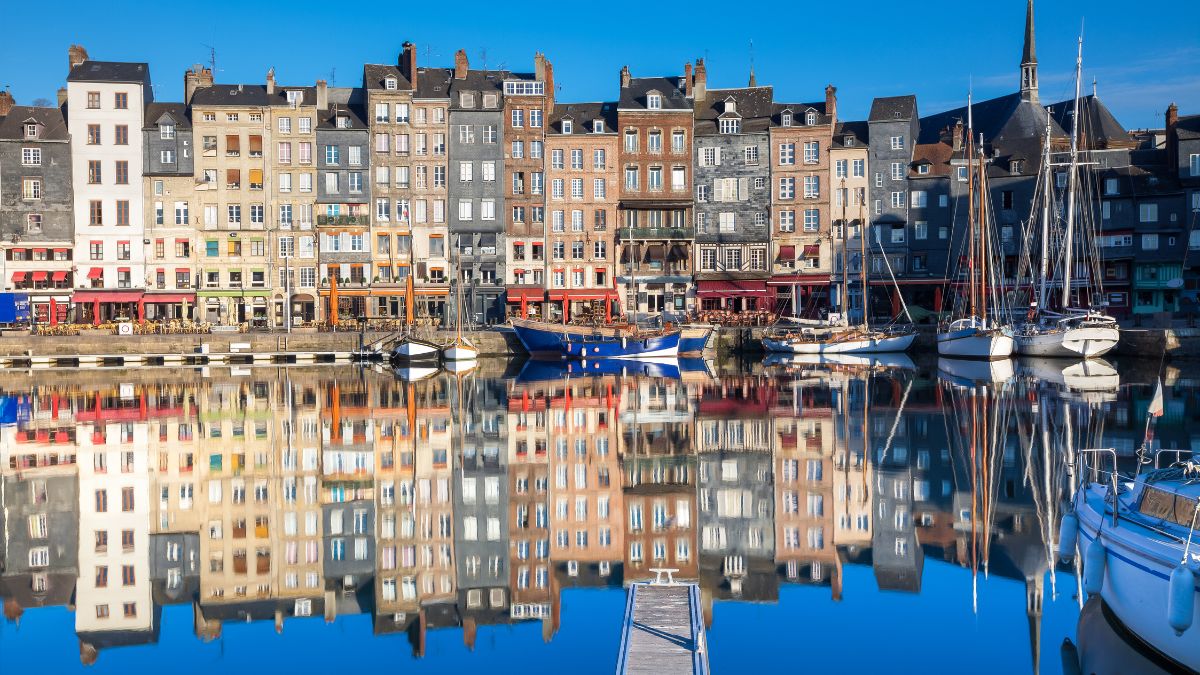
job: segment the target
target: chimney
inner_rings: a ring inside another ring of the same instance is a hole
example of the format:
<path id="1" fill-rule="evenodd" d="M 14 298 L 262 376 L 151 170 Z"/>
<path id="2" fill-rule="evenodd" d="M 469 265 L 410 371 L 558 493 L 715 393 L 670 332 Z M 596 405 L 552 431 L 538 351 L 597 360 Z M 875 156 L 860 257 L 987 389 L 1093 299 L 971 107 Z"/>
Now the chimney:
<path id="1" fill-rule="evenodd" d="M 630 86 L 631 78 L 629 69 L 627 65 L 622 68 L 620 72 L 620 88 L 627 88 Z"/>
<path id="2" fill-rule="evenodd" d="M 836 124 L 837 116 L 837 98 L 836 93 L 838 89 L 831 84 L 828 84 L 825 89 L 825 113 L 831 118 L 831 124 Z"/>
<path id="3" fill-rule="evenodd" d="M 57 91 L 57 101 L 60 108 L 66 104 L 68 97 L 68 90 L 64 87 L 60 87 Z"/>
<path id="4" fill-rule="evenodd" d="M 706 66 L 703 58 L 697 60 L 694 73 L 693 97 L 696 102 L 703 102 L 706 96 Z"/>
<path id="5" fill-rule="evenodd" d="M 417 55 L 415 45 L 411 42 L 405 41 L 402 46 L 404 52 L 400 55 L 399 64 L 402 73 L 410 82 L 414 91 L 417 89 Z"/>
<path id="6" fill-rule="evenodd" d="M 454 79 L 466 79 L 469 68 L 469 64 L 467 54 L 462 48 L 455 53 L 455 68 Z"/>
<path id="7" fill-rule="evenodd" d="M 693 83 L 692 68 L 692 64 L 689 62 L 685 63 L 683 82 L 684 80 L 684 89 L 685 97 L 691 98 L 692 94 Z"/>
<path id="8" fill-rule="evenodd" d="M 554 107 L 555 95 L 553 65 L 549 60 L 545 60 L 545 78 L 546 100 L 545 106 L 547 111 L 552 112 Z"/>
<path id="9" fill-rule="evenodd" d="M 328 93 L 327 82 L 324 80 L 316 80 L 316 106 L 318 110 L 326 110 L 328 107 Z"/>
<path id="10" fill-rule="evenodd" d="M 543 53 L 536 51 L 534 59 L 534 71 L 535 79 L 539 81 L 545 81 L 545 70 L 546 60 Z"/>
<path id="11" fill-rule="evenodd" d="M 6 86 L 4 91 L 0 91 L 0 117 L 3 117 L 9 114 L 14 106 L 15 102 L 8 86 Z"/>
<path id="12" fill-rule="evenodd" d="M 963 138 L 963 121 L 959 118 L 955 124 L 952 134 L 952 147 L 953 151 L 957 152 L 961 150 Z"/>
<path id="13" fill-rule="evenodd" d="M 185 93 L 184 100 L 185 104 L 190 104 L 193 96 L 196 90 L 201 87 L 209 87 L 213 86 L 213 75 L 211 69 L 203 67 L 199 64 L 195 64 L 191 69 L 185 72 Z"/>
<path id="14" fill-rule="evenodd" d="M 89 59 L 86 49 L 80 45 L 71 45 L 68 50 L 69 58 L 69 71 L 75 67 L 81 64 Z"/>
<path id="15" fill-rule="evenodd" d="M 1178 171 L 1178 143 L 1177 132 L 1178 108 L 1175 103 L 1171 103 L 1167 109 L 1165 115 L 1165 134 L 1168 163 L 1173 171 Z"/>
<path id="16" fill-rule="evenodd" d="M 268 71 L 266 78 L 266 93 L 269 95 L 273 95 L 275 91 L 275 74 L 272 66 Z"/>

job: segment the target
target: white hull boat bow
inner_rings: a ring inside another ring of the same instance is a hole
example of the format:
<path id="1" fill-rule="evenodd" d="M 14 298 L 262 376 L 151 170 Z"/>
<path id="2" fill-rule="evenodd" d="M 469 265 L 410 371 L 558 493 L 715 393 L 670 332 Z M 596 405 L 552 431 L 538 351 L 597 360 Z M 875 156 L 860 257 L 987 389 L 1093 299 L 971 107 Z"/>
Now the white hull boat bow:
<path id="1" fill-rule="evenodd" d="M 986 360 L 1005 359 L 1012 355 L 1014 347 L 1014 341 L 1010 330 L 1003 328 L 986 328 L 971 324 L 959 326 L 962 322 L 954 322 L 948 332 L 939 332 L 937 339 L 939 356 L 962 359 L 982 359 Z"/>
<path id="2" fill-rule="evenodd" d="M 396 344 L 392 351 L 392 361 L 399 362 L 437 362 L 441 351 L 439 347 L 431 343 L 411 338 L 404 338 Z"/>
<path id="3" fill-rule="evenodd" d="M 1120 338 L 1118 328 L 1114 325 L 1084 325 L 1064 329 L 1041 331 L 1034 330 L 1020 331 L 1014 336 L 1015 348 L 1019 354 L 1030 356 L 1080 358 L 1094 358 L 1102 356 L 1116 347 Z"/>
<path id="4" fill-rule="evenodd" d="M 460 339 L 444 348 L 443 352 L 444 358 L 448 361 L 463 361 L 476 360 L 478 357 L 478 350 L 468 341 L 464 339 Z"/>

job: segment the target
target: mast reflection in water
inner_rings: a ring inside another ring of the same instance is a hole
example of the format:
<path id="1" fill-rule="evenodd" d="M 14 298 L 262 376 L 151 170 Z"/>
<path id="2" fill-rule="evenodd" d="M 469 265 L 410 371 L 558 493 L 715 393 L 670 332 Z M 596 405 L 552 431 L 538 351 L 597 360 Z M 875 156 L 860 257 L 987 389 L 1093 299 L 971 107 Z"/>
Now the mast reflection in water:
<path id="1" fill-rule="evenodd" d="M 1072 449 L 1099 446 L 1133 447 L 1150 390 L 1139 381 L 1124 390 L 1072 394 L 1060 379 L 1021 374 L 1004 384 L 980 383 L 907 368 L 786 365 L 714 374 L 708 369 L 669 369 L 660 377 L 520 369 L 485 363 L 480 370 L 407 383 L 383 372 L 345 367 L 7 373 L 0 377 L 0 494 L 2 499 L 0 667 L 6 672 L 90 670 L 115 673 L 166 666 L 174 672 L 389 667 L 397 660 L 413 671 L 458 670 L 612 672 L 627 583 L 651 577 L 650 568 L 669 567 L 700 583 L 714 671 L 819 667 L 936 672 L 1060 670 L 1057 644 L 1074 635 L 1081 602 L 1073 568 L 1051 568 Z M 1171 436 L 1170 413 L 1159 426 L 1160 439 Z"/>

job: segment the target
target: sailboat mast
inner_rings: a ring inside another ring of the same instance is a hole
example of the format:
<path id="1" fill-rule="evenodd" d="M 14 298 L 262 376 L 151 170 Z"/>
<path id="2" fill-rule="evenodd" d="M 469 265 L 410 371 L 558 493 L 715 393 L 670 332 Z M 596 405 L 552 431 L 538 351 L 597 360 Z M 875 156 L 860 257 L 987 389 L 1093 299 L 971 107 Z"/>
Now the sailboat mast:
<path id="1" fill-rule="evenodd" d="M 868 250 L 866 243 L 867 233 L 865 214 L 863 214 L 864 204 L 860 204 L 860 239 L 861 257 L 860 274 L 862 290 L 863 313 L 863 317 L 862 325 L 865 332 L 869 327 L 869 286 L 867 274 Z"/>
<path id="2" fill-rule="evenodd" d="M 848 237 L 847 204 L 849 197 L 849 193 L 846 187 L 846 182 L 843 177 L 841 184 L 842 205 L 841 246 L 841 261 L 842 273 L 841 302 L 843 310 L 843 321 L 849 322 L 849 306 L 848 247 L 847 241 Z"/>
<path id="3" fill-rule="evenodd" d="M 978 201 L 979 209 L 978 223 L 980 240 L 978 249 L 979 257 L 980 281 L 979 288 L 983 327 L 987 326 L 989 311 L 989 289 L 990 281 L 989 256 L 990 252 L 987 213 L 987 195 L 984 145 L 981 133 L 978 172 L 979 197 Z"/>
<path id="4" fill-rule="evenodd" d="M 413 279 L 415 272 L 413 252 L 414 246 L 414 239 L 412 235 L 411 218 L 406 211 L 404 215 L 405 220 L 408 226 L 408 248 L 409 268 L 406 277 L 406 327 L 411 329 L 414 321 L 414 315 L 415 293 Z"/>
<path id="5" fill-rule="evenodd" d="M 976 229 L 974 165 L 974 148 L 973 117 L 971 99 L 972 94 L 968 93 L 968 159 L 967 163 L 968 173 L 968 255 L 967 262 L 968 270 L 969 316 L 977 316 L 976 295 L 976 242 L 977 236 Z"/>
<path id="6" fill-rule="evenodd" d="M 1049 229 L 1050 205 L 1053 195 L 1053 189 L 1051 183 L 1052 174 L 1050 166 L 1051 130 L 1051 119 L 1049 110 L 1046 110 L 1046 128 L 1042 160 L 1043 203 L 1042 207 L 1040 272 L 1038 284 L 1038 312 L 1045 311 L 1046 307 L 1047 279 L 1049 268 Z"/>
<path id="7" fill-rule="evenodd" d="M 1068 178 L 1067 217 L 1064 246 L 1065 250 L 1063 278 L 1062 307 L 1064 311 L 1070 304 L 1070 291 L 1072 270 L 1073 234 L 1075 219 L 1075 202 L 1078 179 L 1078 133 L 1080 110 L 1080 100 L 1082 49 L 1082 35 L 1078 40 L 1075 74 L 1075 91 L 1072 115 L 1072 127 L 1070 145 L 1070 165 Z"/>

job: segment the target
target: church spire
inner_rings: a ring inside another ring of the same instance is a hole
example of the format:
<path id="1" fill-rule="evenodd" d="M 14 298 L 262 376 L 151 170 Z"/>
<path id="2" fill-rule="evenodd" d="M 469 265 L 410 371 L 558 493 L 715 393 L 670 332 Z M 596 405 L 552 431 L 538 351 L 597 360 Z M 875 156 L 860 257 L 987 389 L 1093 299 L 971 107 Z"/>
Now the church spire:
<path id="1" fill-rule="evenodd" d="M 755 73 L 752 65 L 750 70 L 749 77 L 749 82 L 748 86 L 752 88 L 757 86 Z"/>
<path id="2" fill-rule="evenodd" d="M 1035 44 L 1034 13 L 1034 5 L 1033 0 L 1028 0 L 1025 27 L 1022 60 L 1020 65 L 1021 73 L 1021 95 L 1024 100 L 1036 102 L 1038 98 L 1037 63 Z"/>

